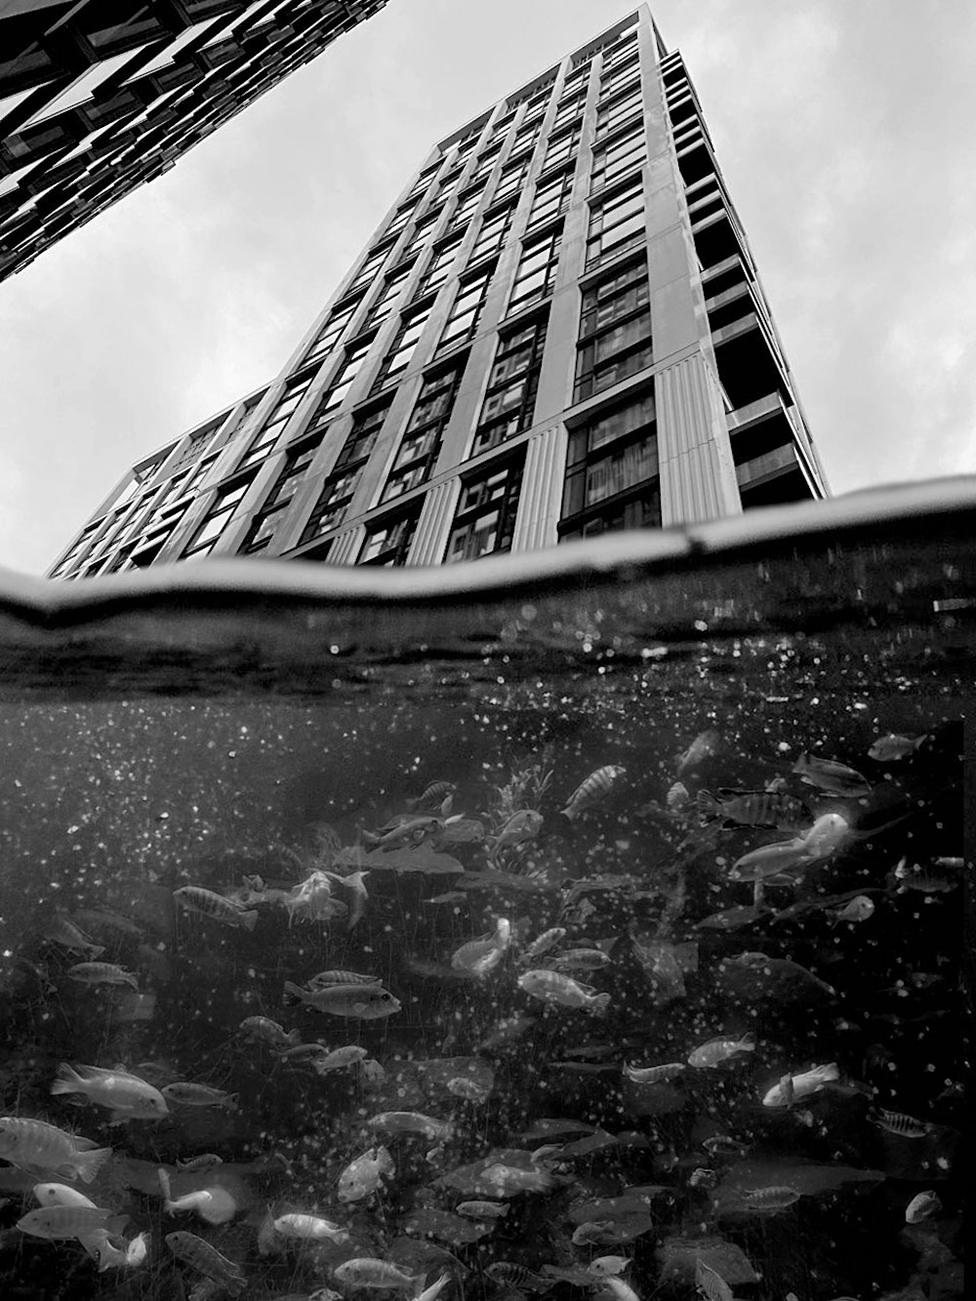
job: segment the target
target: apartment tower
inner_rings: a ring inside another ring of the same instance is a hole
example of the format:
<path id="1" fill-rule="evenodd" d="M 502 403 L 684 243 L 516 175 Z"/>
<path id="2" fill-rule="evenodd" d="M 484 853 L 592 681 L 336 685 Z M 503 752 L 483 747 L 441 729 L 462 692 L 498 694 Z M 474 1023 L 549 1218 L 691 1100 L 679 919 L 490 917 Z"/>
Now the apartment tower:
<path id="1" fill-rule="evenodd" d="M 99 0 L 0 0 L 0 279 L 24 268 L 39 252 L 135 188 L 173 168 L 180 155 L 359 22 L 382 9 L 384 0 Z"/>
<path id="2" fill-rule="evenodd" d="M 726 189 L 697 97 L 679 53 L 668 53 L 644 5 L 434 146 L 278 378 L 133 467 L 55 565 L 52 577 L 86 576 L 218 554 L 281 556 L 339 564 L 428 565 L 543 547 L 612 530 L 704 521 L 759 506 L 825 496 L 825 480 L 744 232 Z"/>

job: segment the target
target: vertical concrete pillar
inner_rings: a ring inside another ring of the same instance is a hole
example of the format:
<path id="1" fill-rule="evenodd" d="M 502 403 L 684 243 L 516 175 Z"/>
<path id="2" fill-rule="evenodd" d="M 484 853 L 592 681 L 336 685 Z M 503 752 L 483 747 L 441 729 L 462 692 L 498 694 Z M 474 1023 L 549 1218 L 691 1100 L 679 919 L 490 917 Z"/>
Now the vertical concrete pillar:
<path id="1" fill-rule="evenodd" d="M 528 440 L 526 447 L 526 457 L 512 546 L 512 551 L 526 551 L 556 545 L 568 440 L 565 424 L 560 423 L 539 431 Z"/>
<path id="2" fill-rule="evenodd" d="M 434 486 L 426 495 L 407 563 L 410 566 L 436 565 L 441 563 L 460 491 L 460 478 L 455 476 Z"/>
<path id="3" fill-rule="evenodd" d="M 327 557 L 328 563 L 338 565 L 355 563 L 364 539 L 366 531 L 364 526 L 357 525 L 337 535 Z"/>
<path id="4" fill-rule="evenodd" d="M 704 356 L 698 353 L 658 373 L 655 382 L 661 490 L 662 526 L 696 522 L 742 513 L 723 405 L 717 385 Z"/>

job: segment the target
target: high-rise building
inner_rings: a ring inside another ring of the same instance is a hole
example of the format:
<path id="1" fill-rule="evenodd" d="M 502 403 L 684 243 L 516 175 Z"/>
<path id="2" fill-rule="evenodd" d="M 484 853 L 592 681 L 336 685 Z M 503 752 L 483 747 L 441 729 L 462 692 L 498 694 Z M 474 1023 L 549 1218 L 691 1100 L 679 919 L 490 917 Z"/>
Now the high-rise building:
<path id="1" fill-rule="evenodd" d="M 172 168 L 179 156 L 340 35 L 384 7 L 385 0 L 111 0 L 0 0 L 0 278 L 24 268 L 40 251 L 135 188 Z"/>
<path id="2" fill-rule="evenodd" d="M 678 52 L 666 52 L 645 5 L 435 145 L 278 378 L 133 467 L 55 565 L 51 576 L 84 576 L 215 554 L 289 556 L 339 564 L 426 565 L 542 547 L 615 529 L 708 520 L 761 505 L 825 496 L 825 481 L 744 232 L 724 184 L 693 86 Z"/>

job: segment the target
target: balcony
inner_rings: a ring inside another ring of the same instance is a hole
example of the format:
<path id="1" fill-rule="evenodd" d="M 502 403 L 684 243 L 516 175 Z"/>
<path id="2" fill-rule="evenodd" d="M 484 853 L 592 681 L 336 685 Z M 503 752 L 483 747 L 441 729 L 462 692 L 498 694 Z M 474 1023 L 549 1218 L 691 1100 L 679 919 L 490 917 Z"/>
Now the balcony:
<path id="1" fill-rule="evenodd" d="M 744 509 L 820 497 L 810 475 L 804 471 L 802 458 L 798 453 L 790 409 L 779 392 L 770 392 L 728 414 L 727 418 L 737 479 Z"/>

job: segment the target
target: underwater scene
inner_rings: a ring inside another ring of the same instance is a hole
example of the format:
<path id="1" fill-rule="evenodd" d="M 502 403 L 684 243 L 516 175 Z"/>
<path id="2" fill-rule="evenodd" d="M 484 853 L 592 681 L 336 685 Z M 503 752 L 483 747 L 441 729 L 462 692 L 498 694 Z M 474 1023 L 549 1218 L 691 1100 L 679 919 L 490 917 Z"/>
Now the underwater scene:
<path id="1" fill-rule="evenodd" d="M 635 580 L 480 603 L 471 619 L 456 610 L 364 651 L 338 616 L 298 649 L 310 626 L 308 611 L 214 616 L 157 643 L 159 658 L 106 631 L 85 639 L 6 650 L 2 721 L 0 942 L 0 1297 L 13 1298 L 403 1298 L 407 1301 L 492 1301 L 545 1295 L 552 1300 L 933 1301 L 961 1296 L 968 1038 L 964 743 L 975 691 L 972 627 L 952 606 L 941 560 L 914 587 L 901 557 L 878 551 L 857 558 L 858 608 L 827 619 L 829 589 L 810 584 L 789 621 L 742 618 L 751 583 L 771 581 L 760 563 L 716 573 L 698 589 L 675 580 L 673 627 Z M 895 585 L 925 596 L 906 605 L 890 598 Z"/>

